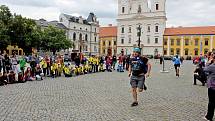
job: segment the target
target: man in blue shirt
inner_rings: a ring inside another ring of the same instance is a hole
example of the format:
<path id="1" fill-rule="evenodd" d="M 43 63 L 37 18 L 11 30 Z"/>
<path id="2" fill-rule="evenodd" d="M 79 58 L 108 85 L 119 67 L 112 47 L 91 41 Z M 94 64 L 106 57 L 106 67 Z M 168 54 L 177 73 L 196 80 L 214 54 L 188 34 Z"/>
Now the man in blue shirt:
<path id="1" fill-rule="evenodd" d="M 175 68 L 176 76 L 180 77 L 179 76 L 179 71 L 181 63 L 180 59 L 177 54 L 173 59 L 174 66 Z"/>

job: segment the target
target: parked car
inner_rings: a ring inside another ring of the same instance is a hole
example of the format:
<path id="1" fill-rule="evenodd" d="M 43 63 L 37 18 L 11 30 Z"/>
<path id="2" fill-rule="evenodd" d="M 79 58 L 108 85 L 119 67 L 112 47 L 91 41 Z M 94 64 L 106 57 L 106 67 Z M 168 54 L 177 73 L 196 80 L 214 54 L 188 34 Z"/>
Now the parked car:
<path id="1" fill-rule="evenodd" d="M 164 56 L 164 60 L 172 60 L 173 58 L 173 56 Z"/>

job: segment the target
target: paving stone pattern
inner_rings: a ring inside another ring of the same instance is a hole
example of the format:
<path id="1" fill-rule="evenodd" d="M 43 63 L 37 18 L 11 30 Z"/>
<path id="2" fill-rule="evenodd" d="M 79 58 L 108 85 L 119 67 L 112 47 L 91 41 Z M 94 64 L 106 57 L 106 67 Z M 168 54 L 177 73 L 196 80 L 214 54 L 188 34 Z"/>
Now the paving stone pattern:
<path id="1" fill-rule="evenodd" d="M 207 88 L 200 85 L 195 86 L 193 85 L 193 80 L 192 76 L 194 68 L 191 62 L 185 62 L 182 67 L 182 72 L 181 77 L 175 77 L 174 71 L 171 62 L 166 62 L 167 68 L 171 73 L 160 74 L 161 67 L 157 62 L 153 61 L 153 68 L 151 77 L 147 79 L 146 83 L 148 87 L 147 91 L 139 94 L 139 107 L 130 107 L 132 100 L 132 96 L 130 92 L 129 78 L 128 78 L 127 73 L 119 73 L 115 72 L 109 73 L 107 72 L 81 76 L 69 78 L 65 78 L 63 77 L 54 79 L 48 78 L 42 81 L 36 81 L 19 84 L 8 85 L 0 88 L 0 121 L 201 121 L 207 109 Z"/>

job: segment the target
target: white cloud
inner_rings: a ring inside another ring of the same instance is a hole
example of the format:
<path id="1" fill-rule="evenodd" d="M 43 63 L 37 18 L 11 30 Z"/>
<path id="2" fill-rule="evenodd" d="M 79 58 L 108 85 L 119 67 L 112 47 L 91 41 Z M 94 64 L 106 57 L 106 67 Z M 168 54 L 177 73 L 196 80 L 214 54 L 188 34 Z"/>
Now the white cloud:
<path id="1" fill-rule="evenodd" d="M 90 12 L 94 12 L 97 16 L 100 21 L 100 25 L 106 25 L 110 23 L 116 24 L 117 10 L 117 0 L 0 0 L 0 4 L 6 4 L 10 8 L 12 12 L 17 12 L 15 13 L 21 14 L 26 17 L 29 17 L 34 19 L 38 19 L 43 18 L 49 20 L 58 20 L 59 14 L 61 13 L 65 13 L 73 15 L 87 17 Z M 215 25 L 215 16 L 214 12 L 215 8 L 215 0 L 167 0 L 166 6 L 167 8 L 167 27 L 176 26 L 198 26 Z"/>

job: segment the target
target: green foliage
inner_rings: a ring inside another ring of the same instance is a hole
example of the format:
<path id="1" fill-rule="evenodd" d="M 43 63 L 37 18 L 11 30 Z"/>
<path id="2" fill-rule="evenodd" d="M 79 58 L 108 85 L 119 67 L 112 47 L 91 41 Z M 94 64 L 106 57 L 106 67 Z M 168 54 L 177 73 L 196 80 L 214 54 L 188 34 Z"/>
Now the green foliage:
<path id="1" fill-rule="evenodd" d="M 58 51 L 62 49 L 67 49 L 71 47 L 72 45 L 71 41 L 69 41 L 66 37 L 66 32 L 63 30 L 56 28 L 52 26 L 48 26 L 50 27 L 44 29 L 42 39 L 42 43 L 43 47 L 42 45 L 43 50 L 48 50 L 54 52 Z"/>
<path id="2" fill-rule="evenodd" d="M 9 26 L 12 20 L 12 15 L 9 9 L 9 8 L 4 5 L 1 5 L 0 8 L 0 50 L 3 49 L 5 49 L 10 42 L 9 30 Z"/>
<path id="3" fill-rule="evenodd" d="M 72 45 L 71 41 L 69 41 L 66 37 L 66 33 L 64 30 L 56 28 L 52 26 L 50 26 L 46 28 L 42 28 L 38 27 L 35 21 L 31 19 L 24 18 L 20 15 L 15 15 L 17 14 L 12 15 L 10 12 L 9 8 L 4 5 L 0 6 L 0 49 L 5 49 L 9 44 L 13 45 L 17 45 L 23 49 L 25 53 L 31 53 L 33 47 L 34 48 L 41 49 L 43 50 L 55 52 L 62 49 L 67 49 L 71 47 Z"/>

